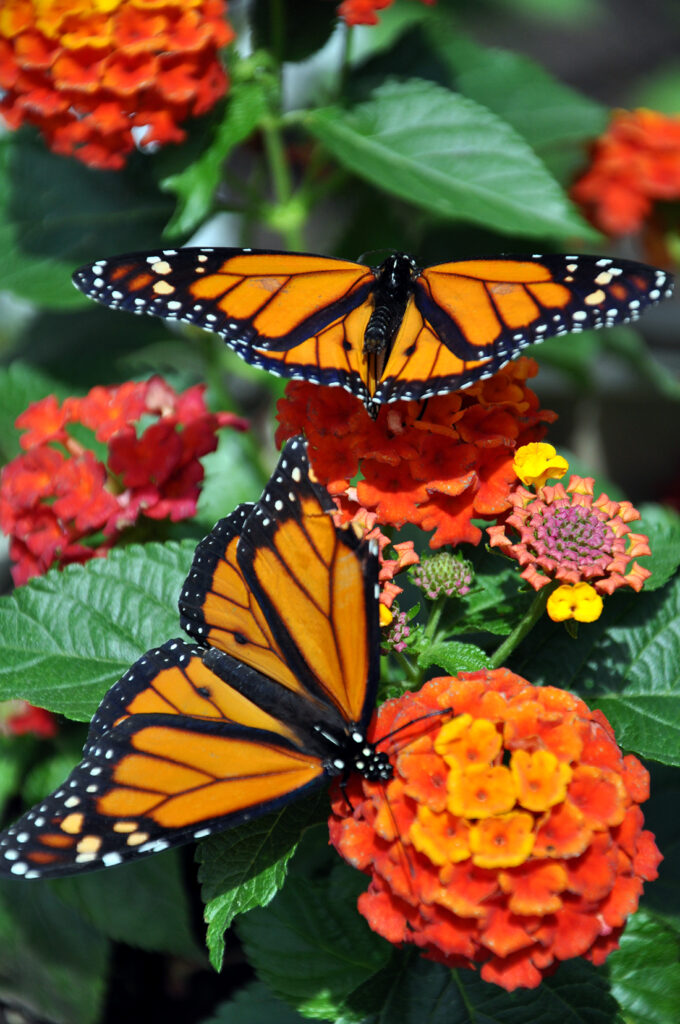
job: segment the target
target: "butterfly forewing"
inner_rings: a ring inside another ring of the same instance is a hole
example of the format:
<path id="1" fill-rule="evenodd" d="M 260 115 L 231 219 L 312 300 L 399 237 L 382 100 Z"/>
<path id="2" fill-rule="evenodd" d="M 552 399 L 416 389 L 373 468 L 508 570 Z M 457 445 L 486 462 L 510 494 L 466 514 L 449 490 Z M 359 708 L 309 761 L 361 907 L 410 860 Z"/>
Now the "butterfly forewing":
<path id="1" fill-rule="evenodd" d="M 31 878 L 105 867 L 210 834 L 281 806 L 321 783 L 326 775 L 352 771 L 355 752 L 362 748 L 361 765 L 367 763 L 361 731 L 373 710 L 378 673 L 377 556 L 350 531 L 336 529 L 331 518 L 332 503 L 324 489 L 311 480 L 304 441 L 298 437 L 289 443 L 260 502 L 241 507 L 223 520 L 199 546 L 180 601 L 183 625 L 200 643 L 172 640 L 142 656 L 108 692 L 92 721 L 81 761 L 62 786 L 0 836 L 0 873 Z M 390 771 L 386 760 L 377 755 L 382 773 Z"/>

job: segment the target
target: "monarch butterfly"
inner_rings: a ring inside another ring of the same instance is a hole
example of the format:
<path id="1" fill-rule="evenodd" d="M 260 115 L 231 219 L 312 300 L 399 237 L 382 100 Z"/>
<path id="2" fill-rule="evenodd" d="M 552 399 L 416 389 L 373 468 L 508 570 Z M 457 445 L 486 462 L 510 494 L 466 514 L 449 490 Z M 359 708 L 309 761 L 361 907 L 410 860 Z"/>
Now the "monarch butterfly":
<path id="1" fill-rule="evenodd" d="M 215 332 L 247 362 L 282 376 L 320 384 L 341 386 L 358 396 L 375 419 L 381 404 L 403 399 L 420 400 L 468 386 L 476 380 L 491 375 L 527 346 L 550 336 L 637 319 L 643 308 L 671 294 L 672 280 L 665 272 L 635 262 L 592 256 L 509 256 L 454 261 L 421 269 L 409 254 L 393 254 L 379 268 L 317 255 L 233 248 L 188 248 L 126 255 L 100 260 L 75 272 L 73 283 L 89 297 L 108 306 L 188 322 Z"/>
<path id="2" fill-rule="evenodd" d="M 359 540 L 351 529 L 336 528 L 329 513 L 335 508 L 326 491 L 311 479 L 304 440 L 295 437 L 285 448 L 273 476 L 257 504 L 239 506 L 199 543 L 179 601 L 182 626 L 194 641 L 172 640 L 142 656 L 106 694 L 90 725 L 82 759 L 64 784 L 0 835 L 0 873 L 28 878 L 68 874 L 112 865 L 205 836 L 277 808 L 323 783 L 324 778 L 358 772 L 370 779 L 388 779 L 393 772 L 388 758 L 364 737 L 374 707 L 379 668 L 378 559 L 374 545 Z"/>

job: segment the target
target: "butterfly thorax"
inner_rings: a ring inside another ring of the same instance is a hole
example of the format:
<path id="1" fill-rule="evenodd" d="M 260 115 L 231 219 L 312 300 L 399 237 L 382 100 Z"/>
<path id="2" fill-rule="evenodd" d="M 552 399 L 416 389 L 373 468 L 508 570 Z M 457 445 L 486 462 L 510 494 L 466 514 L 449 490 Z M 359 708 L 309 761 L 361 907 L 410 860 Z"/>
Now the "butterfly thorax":
<path id="1" fill-rule="evenodd" d="M 377 271 L 372 295 L 374 307 L 364 333 L 364 353 L 372 353 L 389 354 L 389 349 L 402 322 L 406 308 L 413 289 L 413 281 L 417 273 L 417 269 L 412 258 L 404 254 L 395 254 L 387 259 Z"/>
<path id="2" fill-rule="evenodd" d="M 323 738 L 328 749 L 328 754 L 324 760 L 324 768 L 327 775 L 333 777 L 340 775 L 347 778 L 355 772 L 370 781 L 387 780 L 393 776 L 393 768 L 386 753 L 376 750 L 375 745 L 368 741 L 363 731 L 356 724 L 350 724 L 346 731 L 340 737 L 323 725 L 317 725 L 313 727 Z"/>

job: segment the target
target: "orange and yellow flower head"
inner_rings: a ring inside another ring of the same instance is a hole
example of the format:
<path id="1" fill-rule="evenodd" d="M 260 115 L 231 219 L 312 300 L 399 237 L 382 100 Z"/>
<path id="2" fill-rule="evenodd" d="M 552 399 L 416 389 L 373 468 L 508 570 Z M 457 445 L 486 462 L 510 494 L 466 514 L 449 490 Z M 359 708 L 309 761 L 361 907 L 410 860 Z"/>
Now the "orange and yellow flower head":
<path id="1" fill-rule="evenodd" d="M 11 129 L 28 122 L 39 127 L 53 152 L 74 157 L 95 168 L 120 169 L 135 146 L 135 137 L 146 147 L 182 141 L 186 134 L 179 124 L 187 118 L 205 113 L 227 91 L 227 78 L 218 58 L 218 50 L 234 37 L 225 17 L 225 0 L 8 0 L 0 6 L 0 113 Z"/>
<path id="2" fill-rule="evenodd" d="M 553 686 L 535 687 L 505 668 L 430 680 L 418 694 L 407 694 L 383 705 L 369 733 L 373 741 L 400 729 L 382 748 L 393 747 L 394 777 L 386 784 L 351 778 L 345 792 L 336 786 L 330 822 L 331 842 L 347 861 L 370 876 L 369 889 L 359 898 L 359 909 L 373 929 L 395 944 L 414 943 L 425 955 L 453 967 L 481 966 L 481 978 L 510 990 L 535 987 L 564 960 L 581 956 L 598 965 L 615 949 L 628 916 L 636 910 L 644 881 L 655 879 L 661 857 L 651 833 L 644 830 L 640 805 L 648 796 L 648 773 L 633 755 L 623 755 L 604 716 L 573 695 Z"/>

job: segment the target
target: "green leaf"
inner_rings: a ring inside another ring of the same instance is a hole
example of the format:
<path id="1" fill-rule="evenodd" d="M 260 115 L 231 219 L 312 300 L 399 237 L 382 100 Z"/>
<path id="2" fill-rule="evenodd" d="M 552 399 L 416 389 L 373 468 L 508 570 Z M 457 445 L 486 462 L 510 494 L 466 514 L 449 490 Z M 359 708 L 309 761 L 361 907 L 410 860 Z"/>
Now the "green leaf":
<path id="1" fill-rule="evenodd" d="M 7 462 L 22 451 L 19 442 L 20 432 L 14 425 L 16 419 L 30 404 L 53 393 L 60 399 L 65 398 L 67 393 L 63 385 L 29 364 L 15 361 L 10 366 L 0 367 L 0 461 Z"/>
<path id="2" fill-rule="evenodd" d="M 205 220 L 212 210 L 216 192 L 221 180 L 223 163 L 236 146 L 251 135 L 265 117 L 269 106 L 268 99 L 272 86 L 269 80 L 262 76 L 232 83 L 222 122 L 217 128 L 213 140 L 198 159 L 180 172 L 167 177 L 159 183 L 163 191 L 175 193 L 177 200 L 176 208 L 164 232 L 166 236 L 174 237 L 179 236 L 185 237 L 193 231 Z"/>
<path id="3" fill-rule="evenodd" d="M 377 973 L 345 1000 L 347 1009 L 332 1017 L 336 1024 L 465 1024 L 521 1024 L 558 1020 L 563 1024 L 619 1024 L 615 1003 L 608 991 L 605 978 L 584 960 L 572 960 L 561 965 L 554 975 L 546 979 L 534 990 L 518 989 L 510 994 L 494 984 L 485 983 L 474 970 L 451 970 L 420 957 L 414 952 L 403 952 L 395 955 L 384 970 Z"/>
<path id="4" fill-rule="evenodd" d="M 38 1016 L 59 1024 L 94 1024 L 99 1021 L 107 969 L 108 943 L 78 912 L 64 904 L 57 896 L 49 883 L 0 880 L 0 999 L 28 1008 L 31 1018 Z"/>
<path id="5" fill-rule="evenodd" d="M 204 954 L 192 935 L 188 895 L 183 884 L 177 850 L 96 873 L 61 879 L 51 883 L 57 895 L 107 938 L 153 952 L 163 952 L 200 962 Z"/>
<path id="6" fill-rule="evenodd" d="M 647 381 L 659 393 L 675 401 L 680 401 L 680 383 L 673 374 L 669 373 L 667 367 L 656 359 L 638 330 L 624 325 L 620 325 L 603 333 L 601 344 L 602 350 L 614 354 L 633 371 L 635 378 Z"/>
<path id="7" fill-rule="evenodd" d="M 62 310 L 85 306 L 86 299 L 71 284 L 71 272 L 79 264 L 107 253 L 146 248 L 156 244 L 169 211 L 170 201 L 161 195 L 147 173 L 139 173 L 148 159 L 138 154 L 132 156 L 124 171 L 109 172 L 88 168 L 78 161 L 54 155 L 32 131 L 22 130 L 3 139 L 0 145 L 0 280 L 4 288 L 43 307 Z"/>
<path id="8" fill-rule="evenodd" d="M 451 675 L 455 675 L 461 671 L 474 671 L 489 667 L 491 661 L 482 650 L 473 644 L 454 641 L 449 641 L 430 645 L 419 655 L 417 661 L 419 666 L 423 668 L 438 666 Z"/>
<path id="9" fill-rule="evenodd" d="M 595 235 L 576 212 L 534 152 L 512 128 L 487 109 L 466 98 L 429 82 L 411 79 L 407 83 L 388 82 L 375 91 L 373 99 L 348 111 L 329 106 L 309 113 L 304 120 L 310 132 L 324 144 L 342 165 L 386 190 L 441 217 L 467 220 L 508 233 L 563 237 L 574 233 L 590 239 Z"/>
<path id="10" fill-rule="evenodd" d="M 0 699 L 19 697 L 37 705 L 88 722 L 108 688 L 146 650 L 179 633 L 177 602 L 181 586 L 189 568 L 195 545 L 193 541 L 177 543 L 138 545 L 112 551 L 105 559 L 94 559 L 82 566 L 69 566 L 63 571 L 54 570 L 16 590 L 13 594 L 0 598 Z"/>
<path id="11" fill-rule="evenodd" d="M 650 592 L 659 589 L 675 574 L 680 564 L 680 515 L 669 507 L 650 503 L 639 506 L 642 521 L 632 523 L 632 531 L 648 535 L 652 555 L 639 558 L 640 564 L 651 571 L 653 575 L 644 583 L 644 592 Z"/>
<path id="12" fill-rule="evenodd" d="M 551 684 L 579 692 L 591 707 L 599 707 L 613 725 L 620 746 L 641 756 L 667 764 L 680 765 L 680 575 L 650 594 L 619 591 L 605 600 L 603 615 L 596 623 L 580 625 L 577 640 L 570 638 L 564 628 L 545 617 L 516 651 L 510 666 L 534 684 Z"/>
<path id="13" fill-rule="evenodd" d="M 202 458 L 205 475 L 199 498 L 196 519 L 208 529 L 244 501 L 257 501 L 268 478 L 259 465 L 260 456 L 251 434 L 224 430 L 219 433 L 217 449 Z"/>
<path id="14" fill-rule="evenodd" d="M 343 865 L 337 865 L 330 877 L 322 881 L 289 879 L 286 886 L 268 907 L 254 910 L 237 922 L 237 930 L 248 955 L 262 980 L 276 993 L 296 1007 L 305 1016 L 336 1020 L 347 996 L 386 964 L 391 954 L 389 944 L 373 933 L 356 909 L 356 898 L 366 886 L 366 878 Z"/>
<path id="15" fill-rule="evenodd" d="M 680 937 L 677 931 L 640 910 L 629 920 L 620 941 L 620 948 L 607 959 L 607 970 L 613 995 L 617 998 L 626 1020 L 649 1024 L 668 1024 L 676 1020 L 680 1001 Z"/>
<path id="16" fill-rule="evenodd" d="M 262 982 L 254 982 L 239 991 L 230 999 L 217 1007 L 213 1016 L 200 1023 L 202 1024 L 302 1024 L 304 1018 L 271 993 Z"/>
<path id="17" fill-rule="evenodd" d="M 603 132 L 608 122 L 609 110 L 567 86 L 526 56 L 506 50 L 485 47 L 459 33 L 441 33 L 433 25 L 428 32 L 436 53 L 443 56 L 455 72 L 457 87 L 462 93 L 491 110 L 510 124 L 545 161 L 563 168 L 566 159 L 573 169 L 583 158 L 581 148 L 572 144 L 596 137 Z"/>
<path id="18" fill-rule="evenodd" d="M 449 628 L 459 635 L 466 633 L 489 633 L 499 636 L 507 636 L 527 610 L 533 599 L 533 592 L 529 593 L 519 576 L 516 563 L 490 549 L 479 549 L 471 554 L 475 572 L 472 589 L 457 602 L 459 613 Z"/>
<path id="19" fill-rule="evenodd" d="M 208 839 L 198 847 L 197 858 L 200 864 L 199 880 L 202 884 L 202 896 L 206 905 L 204 915 L 208 925 L 207 940 L 211 962 L 217 971 L 221 969 L 224 953 L 224 934 L 235 916 L 253 908 L 267 905 L 281 888 L 286 877 L 288 863 L 295 850 L 302 831 L 317 821 L 325 820 L 328 814 L 328 797 L 323 791 L 277 812 Z"/>

